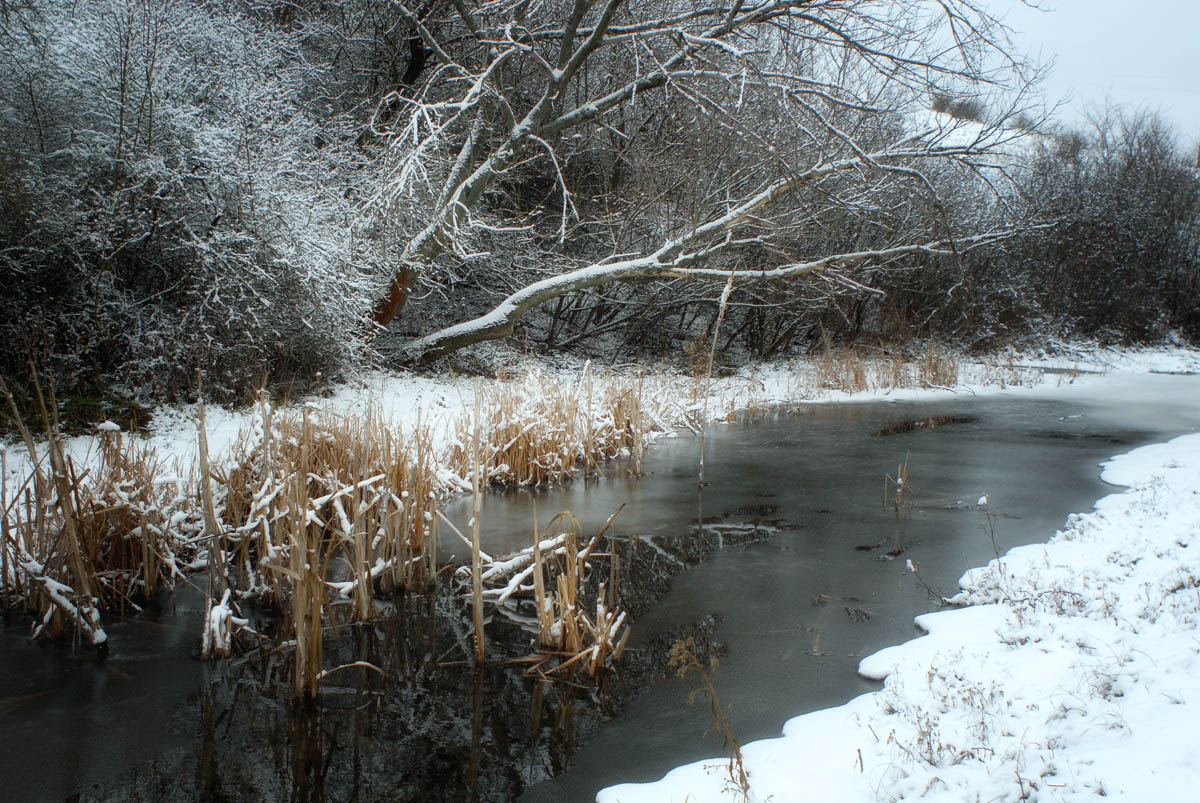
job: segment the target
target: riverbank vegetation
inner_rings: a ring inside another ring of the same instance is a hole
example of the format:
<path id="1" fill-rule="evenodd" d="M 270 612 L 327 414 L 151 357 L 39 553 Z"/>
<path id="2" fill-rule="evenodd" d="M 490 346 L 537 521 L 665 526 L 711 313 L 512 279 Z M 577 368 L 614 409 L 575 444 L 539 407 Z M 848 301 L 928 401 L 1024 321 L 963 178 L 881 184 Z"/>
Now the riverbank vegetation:
<path id="1" fill-rule="evenodd" d="M 0 16 L 0 160 L 9 179 L 0 189 L 0 372 L 15 390 L 27 391 L 31 358 L 64 399 L 166 400 L 195 399 L 202 385 L 209 400 L 252 402 L 262 384 L 304 390 L 368 366 L 414 364 L 443 354 L 454 369 L 492 374 L 515 354 L 565 351 L 605 362 L 686 364 L 711 348 L 722 286 L 732 281 L 717 344 L 718 365 L 867 346 L 897 353 L 919 337 L 970 350 L 1088 337 L 1114 343 L 1197 338 L 1199 180 L 1173 131 L 1152 116 L 1120 110 L 1096 114 L 1088 128 L 1068 131 L 1037 111 L 1036 68 L 1021 62 L 1005 28 L 972 4 L 755 2 L 731 5 L 584 2 L 562 5 L 373 2 L 287 3 L 56 0 L 6 3 Z M 505 337 L 502 350 L 469 344 Z"/>
<path id="2" fill-rule="evenodd" d="M 24 437 L 24 454 L 36 456 L 10 478 L 5 450 L 1 593 L 5 606 L 23 608 L 40 619 L 35 634 L 73 631 L 99 646 L 107 640 L 101 622 L 106 613 L 135 609 L 175 581 L 207 568 L 210 602 L 204 637 L 204 655 L 230 655 L 239 629 L 259 637 L 239 611 L 239 603 L 264 603 L 284 613 L 283 631 L 295 641 L 297 696 L 312 699 L 322 667 L 322 630 L 334 623 L 334 606 L 349 607 L 349 621 L 368 621 L 376 615 L 376 596 L 420 592 L 435 586 L 446 568 L 438 553 L 441 523 L 463 536 L 438 508 L 447 495 L 469 489 L 476 470 L 483 486 L 540 486 L 563 481 L 618 454 L 638 454 L 675 414 L 644 395 L 641 377 L 596 377 L 587 369 L 571 383 L 534 372 L 478 392 L 478 402 L 434 435 L 419 413 L 410 428 L 387 420 L 372 406 L 359 413 L 338 411 L 314 403 L 276 409 L 264 393 L 228 451 L 210 455 L 203 403 L 196 408 L 195 437 L 185 451 L 160 458 L 148 444 L 107 421 L 82 454 L 69 454 L 51 413 L 43 416 L 41 437 L 35 437 L 10 397 L 10 416 Z M 619 655 L 626 631 L 615 597 L 598 588 L 599 609 L 582 590 L 596 542 L 577 547 L 577 527 L 551 534 L 546 555 L 533 551 L 542 646 L 549 649 L 553 630 L 559 651 L 592 651 L 584 666 L 594 676 L 611 654 Z M 486 556 L 489 579 L 518 558 L 495 564 Z M 499 602 L 519 590 L 520 581 Z"/>
<path id="3" fill-rule="evenodd" d="M 560 516 L 535 549 L 496 558 L 483 553 L 480 581 L 464 571 L 447 575 L 449 553 L 472 554 L 472 522 L 450 521 L 440 507 L 447 496 L 470 491 L 476 471 L 483 488 L 540 487 L 603 471 L 608 460 L 622 457 L 621 470 L 640 474 L 644 451 L 654 439 L 680 428 L 699 431 L 707 417 L 720 420 L 739 410 L 761 411 L 829 392 L 939 387 L 949 379 L 1032 383 L 1037 372 L 1010 365 L 968 366 L 938 349 L 904 363 L 893 355 L 831 354 L 774 376 L 705 377 L 604 371 L 586 363 L 580 371 L 531 370 L 509 379 L 458 383 L 455 402 L 396 380 L 395 389 L 365 387 L 350 398 L 277 405 L 264 393 L 251 409 L 213 429 L 205 413 L 225 412 L 195 404 L 153 441 L 104 422 L 93 435 L 67 439 L 56 431 L 51 397 L 40 425 L 26 422 L 14 400 L 7 413 L 25 436 L 23 447 L 5 451 L 3 602 L 36 617 L 38 634 L 76 633 L 90 643 L 104 643 L 103 620 L 148 604 L 162 589 L 207 573 L 209 599 L 202 653 L 216 658 L 262 641 L 244 613 L 247 603 L 280 611 L 284 636 L 296 643 L 298 696 L 311 698 L 324 665 L 319 648 L 325 630 L 339 621 L 371 621 L 382 598 L 428 591 L 444 579 L 466 594 L 477 585 L 489 609 L 522 604 L 543 659 L 577 658 L 589 676 L 620 655 L 627 632 L 619 596 L 620 557 Z M 412 403 L 405 413 L 385 414 L 382 406 L 399 398 Z M 591 578 L 595 557 L 607 579 Z M 429 406 L 410 398 L 423 392 Z M 857 377 L 850 388 L 842 374 Z"/>

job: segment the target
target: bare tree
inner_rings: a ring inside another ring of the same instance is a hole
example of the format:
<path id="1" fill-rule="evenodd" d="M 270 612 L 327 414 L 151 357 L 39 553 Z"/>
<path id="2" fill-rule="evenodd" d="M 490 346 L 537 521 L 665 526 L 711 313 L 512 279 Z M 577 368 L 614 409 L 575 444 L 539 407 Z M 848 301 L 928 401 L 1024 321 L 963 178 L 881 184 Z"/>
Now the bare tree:
<path id="1" fill-rule="evenodd" d="M 1023 69 L 1005 55 L 1004 30 L 967 0 L 363 0 L 191 3 L 174 0 L 40 0 L 5 4 L 0 26 L 0 164 L 12 179 L 0 188 L 0 317 L 0 371 L 20 372 L 30 352 L 58 368 L 59 387 L 109 383 L 157 396 L 186 393 L 197 369 L 234 395 L 264 375 L 312 377 L 366 356 L 364 337 L 400 315 L 401 359 L 416 362 L 522 328 L 562 344 L 605 333 L 646 345 L 663 341 L 662 315 L 678 315 L 678 332 L 696 333 L 732 273 L 728 336 L 750 329 L 761 354 L 775 353 L 803 329 L 796 316 L 879 281 L 879 271 L 915 267 L 991 240 L 997 217 L 974 213 L 1007 160 L 994 154 L 1012 132 L 993 109 L 1019 104 Z M 932 112 L 935 102 L 976 119 Z"/>
<path id="2" fill-rule="evenodd" d="M 392 226 L 398 252 L 389 290 L 375 308 L 374 321 L 384 327 L 400 313 L 419 283 L 432 290 L 447 284 L 499 241 L 528 254 L 529 271 L 500 277 L 510 289 L 483 314 L 410 340 L 402 349 L 406 360 L 430 359 L 476 342 L 506 336 L 532 308 L 563 295 L 608 283 L 678 278 L 725 281 L 776 281 L 816 275 L 857 288 L 856 269 L 909 257 L 952 252 L 996 239 L 997 233 L 955 231 L 948 222 L 903 213 L 903 198 L 916 192 L 937 199 L 933 174 L 951 167 L 992 182 L 990 157 L 1011 133 L 998 113 L 991 124 L 928 112 L 934 97 L 974 98 L 977 106 L 1002 104 L 1008 113 L 1020 102 L 1027 71 L 1011 57 L 1004 27 L 968 0 L 663 0 L 627 4 L 621 0 L 492 1 L 391 5 L 426 48 L 419 77 L 383 102 L 375 124 L 389 139 L 387 179 L 370 202 L 373 226 Z"/>

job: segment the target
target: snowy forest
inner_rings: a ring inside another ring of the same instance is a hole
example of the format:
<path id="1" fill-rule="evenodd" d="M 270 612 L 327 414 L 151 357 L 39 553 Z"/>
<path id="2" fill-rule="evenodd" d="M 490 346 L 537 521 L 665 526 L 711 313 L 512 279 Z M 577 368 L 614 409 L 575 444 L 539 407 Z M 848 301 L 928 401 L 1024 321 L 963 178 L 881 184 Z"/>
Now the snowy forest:
<path id="1" fill-rule="evenodd" d="M 1187 800 L 1200 782 L 1192 735 L 1200 705 L 1200 155 L 1165 113 L 1107 103 L 1074 114 L 1044 89 L 1055 65 L 1034 55 L 993 0 L 0 0 L 0 734 L 0 796 L 7 800 L 163 801 L 220 800 L 666 803 Z"/>
<path id="2" fill-rule="evenodd" d="M 1199 336 L 1198 178 L 1166 123 L 1134 110 L 1108 110 L 1079 130 L 1058 127 L 1036 94 L 1037 74 L 997 22 L 965 3 L 835 1 L 710 4 L 699 2 L 229 2 L 6 0 L 0 12 L 0 155 L 6 180 L 0 190 L 3 374 L 22 385 L 31 359 L 64 391 L 114 390 L 146 400 L 194 398 L 200 370 L 211 397 L 243 400 L 264 381 L 307 384 L 364 363 L 413 364 L 497 337 L 519 352 L 573 351 L 611 361 L 685 359 L 689 345 L 711 333 L 723 284 L 733 278 L 721 352 L 756 359 L 814 349 L 823 340 L 893 344 L 932 338 L 971 350 L 1074 337 L 1134 343 Z"/>

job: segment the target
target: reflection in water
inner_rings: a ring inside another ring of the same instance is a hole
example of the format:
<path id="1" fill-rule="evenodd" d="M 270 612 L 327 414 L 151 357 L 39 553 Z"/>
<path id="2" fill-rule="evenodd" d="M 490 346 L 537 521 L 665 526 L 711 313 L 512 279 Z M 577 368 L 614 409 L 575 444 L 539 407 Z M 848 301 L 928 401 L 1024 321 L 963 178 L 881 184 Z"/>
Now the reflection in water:
<path id="1" fill-rule="evenodd" d="M 939 427 L 955 424 L 974 423 L 976 416 L 960 415 L 939 415 L 913 419 L 906 419 L 888 422 L 875 433 L 880 437 L 887 437 L 910 432 L 919 429 L 935 429 Z"/>
<path id="2" fill-rule="evenodd" d="M 524 788 L 565 770 L 579 737 L 594 732 L 630 693 L 651 680 L 652 662 L 636 656 L 621 676 L 598 690 L 575 682 L 550 683 L 525 676 L 526 663 L 513 660 L 529 654 L 529 634 L 500 619 L 489 627 L 490 664 L 478 671 L 470 663 L 469 619 L 459 601 L 439 593 L 399 601 L 393 615 L 370 624 L 343 626 L 325 645 L 332 664 L 369 661 L 383 672 L 356 665 L 335 673 L 323 683 L 317 705 L 309 710 L 290 705 L 289 657 L 281 650 L 258 650 L 228 664 L 212 665 L 194 703 L 195 745 L 172 751 L 112 786 L 85 799 L 120 801 L 244 800 L 339 801 L 497 801 L 514 799 Z"/>

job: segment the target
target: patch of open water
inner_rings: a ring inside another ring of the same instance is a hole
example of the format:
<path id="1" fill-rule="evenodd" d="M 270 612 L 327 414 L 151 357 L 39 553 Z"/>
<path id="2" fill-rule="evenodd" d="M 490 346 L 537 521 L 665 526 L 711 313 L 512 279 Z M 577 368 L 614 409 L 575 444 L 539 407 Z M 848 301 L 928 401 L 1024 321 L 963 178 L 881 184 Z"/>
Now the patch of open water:
<path id="1" fill-rule="evenodd" d="M 796 528 L 748 548 L 725 550 L 675 579 L 669 594 L 637 625 L 635 640 L 703 614 L 716 616 L 714 636 L 727 650 L 712 678 L 734 734 L 743 742 L 778 735 L 788 717 L 842 703 L 879 685 L 855 674 L 860 658 L 916 634 L 913 617 L 937 607 L 904 567 L 912 559 L 929 585 L 946 595 L 955 592 L 959 575 L 1014 546 L 1048 538 L 1071 512 L 1085 510 L 1113 488 L 1099 481 L 1099 464 L 1113 455 L 1196 429 L 1200 422 L 1200 384 L 1192 379 L 1190 394 L 1156 393 L 1154 377 L 1135 398 L 1071 397 L 1054 400 L 988 398 L 936 403 L 870 403 L 806 407 L 802 413 L 734 424 L 709 430 L 706 487 L 696 493 L 697 441 L 689 438 L 660 445 L 647 465 L 651 479 L 622 489 L 616 481 L 590 489 L 564 488 L 555 492 L 586 522 L 623 494 L 632 499 L 624 533 L 650 532 L 677 527 L 679 520 L 768 503 L 774 517 L 793 522 Z M 688 706 L 692 684 L 672 679 L 650 689 L 584 747 L 567 773 L 531 788 L 521 801 L 589 801 L 599 789 L 617 782 L 654 780 L 676 765 L 725 753 L 705 705 Z M 907 460 L 911 504 L 898 513 L 883 504 L 885 476 Z M 975 501 L 986 492 L 996 518 L 994 547 Z M 955 424 L 890 433 L 890 423 L 955 419 Z M 586 496 L 601 509 L 592 514 L 582 500 Z"/>

